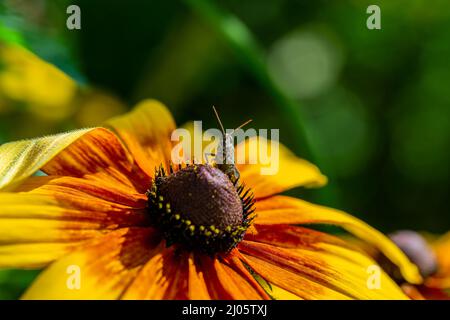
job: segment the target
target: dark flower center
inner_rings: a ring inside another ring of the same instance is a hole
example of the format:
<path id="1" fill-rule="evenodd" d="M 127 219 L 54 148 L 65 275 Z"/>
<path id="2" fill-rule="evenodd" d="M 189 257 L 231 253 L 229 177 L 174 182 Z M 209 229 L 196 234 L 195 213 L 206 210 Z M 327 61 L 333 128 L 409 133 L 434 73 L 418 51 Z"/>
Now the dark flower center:
<path id="1" fill-rule="evenodd" d="M 186 166 L 175 173 L 171 171 L 168 176 L 162 168 L 157 171 L 149 194 L 148 209 L 153 225 L 163 232 L 168 246 L 172 244 L 177 243 L 191 250 L 198 250 L 212 254 L 218 252 L 226 252 L 236 246 L 242 239 L 251 221 L 250 215 L 253 211 L 253 196 L 249 196 L 249 189 L 245 193 L 243 185 L 237 186 L 238 182 L 232 183 L 229 177 L 218 168 L 208 165 L 195 165 Z"/>

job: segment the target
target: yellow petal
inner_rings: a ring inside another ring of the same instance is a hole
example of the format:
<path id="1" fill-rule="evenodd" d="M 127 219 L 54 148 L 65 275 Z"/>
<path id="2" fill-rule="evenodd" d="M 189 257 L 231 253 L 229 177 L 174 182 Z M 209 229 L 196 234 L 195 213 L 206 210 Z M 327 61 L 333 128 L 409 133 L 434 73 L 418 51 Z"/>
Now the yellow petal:
<path id="1" fill-rule="evenodd" d="M 81 243 L 100 236 L 115 229 L 122 227 L 146 224 L 145 205 L 140 198 L 126 197 L 116 197 L 114 193 L 89 189 L 90 184 L 79 181 L 74 186 L 66 185 L 74 178 L 66 177 L 62 178 L 48 177 L 31 177 L 33 183 L 24 183 L 20 188 L 30 188 L 30 192 L 8 193 L 0 193 L 0 202 L 2 206 L 0 213 L 0 267 L 36 267 L 43 266 L 72 250 Z M 99 192 L 103 194 L 103 199 L 96 196 Z M 127 205 L 116 203 L 115 199 L 126 204 Z M 133 204 L 136 208 L 130 207 L 129 204 Z"/>
<path id="2" fill-rule="evenodd" d="M 358 237 L 376 246 L 381 251 L 395 264 L 399 267 L 406 280 L 411 283 L 420 283 L 422 280 L 417 268 L 404 254 L 399 248 L 380 232 L 358 219 L 342 211 L 317 205 L 312 204 L 302 200 L 284 196 L 277 196 L 256 202 L 256 207 L 257 217 L 254 222 L 256 224 L 264 224 L 268 225 L 275 224 L 330 224 L 340 226 Z"/>
<path id="3" fill-rule="evenodd" d="M 282 289 L 282 288 L 270 283 L 270 287 L 268 289 L 268 293 L 276 300 L 302 300 L 301 298 L 293 294 L 286 290 Z"/>
<path id="4" fill-rule="evenodd" d="M 29 243 L 6 245 L 0 245 L 0 268 L 38 268 L 47 265 L 48 263 L 57 259 L 72 251 L 83 243 L 82 241 L 73 241 L 71 242 L 57 242 Z"/>
<path id="5" fill-rule="evenodd" d="M 315 300 L 321 299 L 336 300 L 341 300 L 350 299 L 349 297 L 324 285 L 312 281 L 306 276 L 302 276 L 297 272 L 293 272 L 254 256 L 243 254 L 243 259 L 252 269 L 263 277 L 270 283 L 274 284 L 290 294 L 290 298 L 293 295 L 300 299 Z M 287 297 L 283 295 L 278 299 L 283 299 Z"/>
<path id="6" fill-rule="evenodd" d="M 87 245 L 81 247 L 76 251 L 55 262 L 42 272 L 31 286 L 26 291 L 22 299 L 118 299 L 144 264 L 153 256 L 155 248 L 159 244 L 160 240 L 151 229 L 137 228 L 117 230 L 93 241 Z M 79 287 L 77 282 L 79 278 Z"/>
<path id="7" fill-rule="evenodd" d="M 7 143 L 0 146 L 0 190 L 7 190 L 11 189 L 37 171 L 64 149 L 78 139 L 91 132 L 98 129 L 84 129 L 40 138 Z"/>
<path id="8" fill-rule="evenodd" d="M 2 67 L 0 71 L 0 100 L 9 100 L 15 103 L 23 103 L 27 106 L 29 111 L 40 117 L 48 119 L 60 119 L 69 116 L 74 110 L 73 100 L 77 92 L 78 86 L 75 81 L 62 72 L 54 66 L 42 60 L 38 57 L 24 48 L 17 45 L 11 44 L 0 43 L 0 63 Z"/>
<path id="9" fill-rule="evenodd" d="M 256 198 L 262 198 L 279 193 L 293 188 L 302 186 L 307 187 L 317 187 L 322 186 L 327 183 L 327 178 L 323 175 L 317 167 L 307 161 L 297 157 L 283 145 L 273 141 L 267 140 L 261 137 L 251 137 L 236 147 L 236 153 L 235 160 L 243 182 L 252 189 Z M 251 154 L 257 156 L 261 150 L 261 146 L 266 146 L 267 150 L 267 159 L 256 158 L 251 162 Z M 245 160 L 245 164 L 240 164 L 239 155 Z M 278 157 L 276 151 L 278 146 Z"/>
<path id="10" fill-rule="evenodd" d="M 155 168 L 161 164 L 168 165 L 170 160 L 172 146 L 171 135 L 175 127 L 175 123 L 170 113 L 164 105 L 157 101 L 153 100 L 144 100 L 137 105 L 134 110 L 127 114 L 113 118 L 105 124 L 114 130 L 126 145 L 133 156 L 136 162 L 149 176 L 153 176 Z"/>
<path id="11" fill-rule="evenodd" d="M 375 265 L 374 261 L 356 247 L 335 236 L 303 227 L 281 224 L 283 225 L 256 225 L 250 233 L 245 235 L 245 240 L 270 245 L 275 258 L 269 260 L 275 262 L 279 259 L 281 264 L 288 260 L 295 262 L 295 257 L 289 259 L 276 257 L 278 247 L 280 253 L 302 255 L 300 266 L 295 266 L 299 270 L 305 266 L 311 270 L 303 270 L 303 276 L 308 275 L 308 279 L 312 280 L 316 279 L 317 283 L 335 290 L 331 291 L 321 290 L 320 286 L 313 292 L 317 294 L 310 296 L 304 292 L 298 291 L 299 297 L 305 299 L 310 298 L 321 299 L 336 295 L 334 291 L 338 289 L 348 298 L 378 299 L 385 298 L 404 298 L 399 289 L 385 274 L 381 274 L 380 283 L 381 287 L 374 292 L 366 286 L 369 275 L 366 271 L 368 267 Z M 302 279 L 297 279 L 288 273 L 284 274 L 293 281 L 305 281 Z M 351 277 L 359 274 L 359 279 L 354 281 Z M 289 299 L 288 296 L 274 297 L 280 299 Z M 288 288 L 287 291 L 296 292 Z M 279 289 L 274 292 L 280 294 Z M 316 264 L 311 263 L 316 259 Z M 319 275 L 314 273 L 320 271 Z M 244 242 L 244 246 L 249 242 Z M 345 260 L 340 261 L 341 257 Z M 257 258 L 262 256 L 256 255 Z M 272 295 L 271 291 L 267 292 Z M 243 248 L 243 252 L 247 251 Z"/>
<path id="12" fill-rule="evenodd" d="M 304 299 L 405 299 L 406 297 L 398 286 L 379 268 L 380 288 L 373 288 L 368 285 L 370 275 L 367 270 L 372 266 L 376 265 L 374 261 L 360 252 L 334 245 L 317 242 L 315 248 L 309 247 L 291 249 L 283 248 L 268 244 L 245 240 L 240 244 L 239 249 L 249 264 L 257 273 L 268 281 Z"/>
<path id="13" fill-rule="evenodd" d="M 253 275 L 258 282 L 270 296 L 272 298 L 275 300 L 305 300 L 300 297 L 280 287 L 279 287 L 272 283 L 268 282 L 260 276 L 256 273 Z"/>

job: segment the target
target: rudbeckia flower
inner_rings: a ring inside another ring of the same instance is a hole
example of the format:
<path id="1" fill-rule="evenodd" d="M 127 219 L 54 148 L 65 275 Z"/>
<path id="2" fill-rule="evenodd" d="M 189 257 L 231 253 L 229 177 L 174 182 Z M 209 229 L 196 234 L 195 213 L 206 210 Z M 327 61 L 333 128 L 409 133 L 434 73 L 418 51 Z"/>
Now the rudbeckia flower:
<path id="1" fill-rule="evenodd" d="M 185 165 L 171 168 L 172 133 L 176 124 L 166 107 L 154 100 L 145 100 L 129 113 L 109 120 L 101 127 L 85 129 L 34 139 L 8 143 L 0 146 L 0 268 L 45 268 L 23 295 L 24 299 L 354 299 L 404 299 L 408 297 L 382 269 L 379 274 L 379 287 L 373 288 L 368 285 L 368 269 L 376 263 L 370 256 L 342 238 L 315 230 L 312 226 L 327 224 L 338 226 L 377 248 L 396 266 L 409 283 L 418 283 L 422 280 L 417 269 L 394 243 L 381 233 L 358 219 L 340 211 L 279 194 L 294 187 L 314 187 L 323 185 L 326 180 L 317 167 L 297 157 L 280 145 L 279 170 L 275 175 L 261 176 L 258 163 L 236 165 L 241 175 L 236 184 L 212 164 Z M 70 286 L 71 270 L 79 270 L 79 286 Z M 244 148 L 256 140 L 249 139 L 236 148 Z M 33 175 L 38 171 L 46 174 Z"/>
<path id="2" fill-rule="evenodd" d="M 421 275 L 424 279 L 423 283 L 418 285 L 411 284 L 406 281 L 396 267 L 389 262 L 378 252 L 372 250 L 374 256 L 386 270 L 388 274 L 399 283 L 403 291 L 411 298 L 417 300 L 429 299 L 432 300 L 446 300 L 450 299 L 450 262 L 449 258 L 450 246 L 450 232 L 440 238 L 428 235 L 409 230 L 402 230 L 392 233 L 390 236 L 391 240 L 397 245 L 418 268 Z"/>
<path id="3" fill-rule="evenodd" d="M 408 297 L 415 300 L 450 300 L 450 262 L 449 258 L 450 246 L 450 232 L 440 237 L 425 233 L 421 233 L 410 230 L 400 230 L 388 235 L 388 236 L 418 269 L 423 279 L 423 282 L 414 284 L 407 281 L 398 268 L 381 252 L 371 244 L 349 237 L 348 240 L 372 257 L 401 288 Z"/>
<path id="4" fill-rule="evenodd" d="M 12 114 L 14 110 L 20 111 L 20 117 L 31 113 L 33 121 L 24 119 L 27 123 L 27 127 L 35 126 L 37 121 L 42 129 L 43 123 L 56 125 L 65 119 L 71 119 L 81 126 L 89 126 L 121 113 L 125 110 L 125 105 L 116 98 L 107 93 L 100 90 L 79 85 L 67 75 L 51 64 L 42 60 L 33 53 L 18 45 L 6 43 L 0 40 L 0 114 Z"/>

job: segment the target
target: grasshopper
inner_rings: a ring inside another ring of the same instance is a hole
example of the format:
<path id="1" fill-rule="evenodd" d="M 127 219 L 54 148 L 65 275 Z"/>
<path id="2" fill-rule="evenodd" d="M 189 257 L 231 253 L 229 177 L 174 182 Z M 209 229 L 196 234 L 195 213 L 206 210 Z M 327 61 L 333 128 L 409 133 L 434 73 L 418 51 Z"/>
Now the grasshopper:
<path id="1" fill-rule="evenodd" d="M 240 174 L 238 170 L 235 165 L 234 153 L 234 147 L 233 134 L 239 129 L 240 129 L 252 121 L 251 119 L 245 122 L 235 129 L 230 133 L 226 133 L 226 132 L 215 107 L 213 105 L 213 109 L 217 119 L 222 131 L 223 136 L 222 141 L 219 142 L 216 154 L 210 154 L 215 156 L 215 166 L 229 177 L 229 178 L 234 184 L 240 179 Z"/>

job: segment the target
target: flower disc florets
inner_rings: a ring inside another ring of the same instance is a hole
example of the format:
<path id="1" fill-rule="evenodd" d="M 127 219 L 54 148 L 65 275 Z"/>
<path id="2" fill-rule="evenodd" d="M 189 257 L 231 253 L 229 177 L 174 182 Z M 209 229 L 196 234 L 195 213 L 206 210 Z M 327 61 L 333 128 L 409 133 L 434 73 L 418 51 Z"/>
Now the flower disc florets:
<path id="1" fill-rule="evenodd" d="M 208 253 L 225 252 L 235 247 L 242 239 L 251 221 L 249 217 L 253 211 L 253 197 L 248 190 L 244 192 L 244 185 L 233 184 L 227 175 L 217 168 L 210 165 L 199 165 L 195 164 L 186 166 L 175 172 L 171 169 L 168 176 L 163 168 L 158 169 L 148 195 L 148 209 L 153 225 L 162 231 L 165 237 L 167 245 L 177 243 L 190 250 L 197 250 Z"/>

